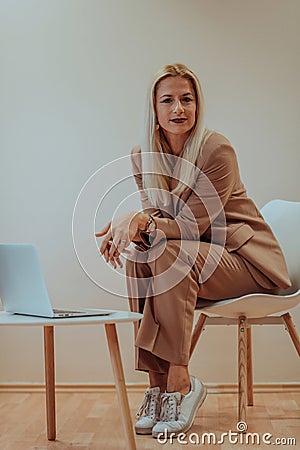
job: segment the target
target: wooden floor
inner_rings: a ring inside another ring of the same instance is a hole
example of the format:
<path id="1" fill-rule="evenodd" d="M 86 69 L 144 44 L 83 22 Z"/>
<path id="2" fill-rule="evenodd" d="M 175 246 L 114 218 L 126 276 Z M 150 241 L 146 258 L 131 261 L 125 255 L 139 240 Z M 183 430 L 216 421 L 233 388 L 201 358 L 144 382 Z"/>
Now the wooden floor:
<path id="1" fill-rule="evenodd" d="M 96 450 L 126 450 L 123 438 L 123 432 L 120 421 L 116 395 L 113 390 L 88 393 L 57 393 L 57 441 L 51 442 L 47 441 L 45 433 L 45 398 L 43 393 L 0 393 L 0 450 L 37 450 L 60 449 L 81 450 L 85 449 Z M 248 417 L 247 421 L 249 433 L 260 433 L 260 438 L 265 433 L 272 434 L 271 443 L 275 442 L 275 438 L 296 438 L 296 445 L 275 445 L 268 446 L 262 443 L 260 445 L 240 444 L 231 443 L 225 438 L 223 444 L 206 444 L 201 444 L 202 432 L 215 433 L 218 442 L 222 434 L 231 430 L 236 432 L 236 424 L 237 396 L 233 394 L 208 394 L 206 401 L 198 412 L 194 425 L 188 434 L 187 445 L 176 441 L 165 445 L 159 443 L 150 436 L 136 436 L 137 450 L 168 449 L 185 449 L 206 448 L 222 450 L 248 448 L 252 450 L 264 448 L 300 449 L 300 393 L 284 393 L 255 393 L 255 406 L 248 409 Z M 129 391 L 129 400 L 133 420 L 137 409 L 143 397 L 143 391 Z M 198 446 L 196 439 L 200 439 Z M 189 437 L 194 440 L 189 441 Z"/>

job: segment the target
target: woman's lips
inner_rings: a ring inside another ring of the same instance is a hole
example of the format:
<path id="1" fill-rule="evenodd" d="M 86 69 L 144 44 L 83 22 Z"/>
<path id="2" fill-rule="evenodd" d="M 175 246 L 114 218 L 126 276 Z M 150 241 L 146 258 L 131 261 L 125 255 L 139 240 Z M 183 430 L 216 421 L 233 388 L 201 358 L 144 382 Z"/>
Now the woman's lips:
<path id="1" fill-rule="evenodd" d="M 171 122 L 178 124 L 176 123 L 182 123 L 186 121 L 188 119 L 184 118 L 179 118 L 175 119 L 171 119 Z"/>

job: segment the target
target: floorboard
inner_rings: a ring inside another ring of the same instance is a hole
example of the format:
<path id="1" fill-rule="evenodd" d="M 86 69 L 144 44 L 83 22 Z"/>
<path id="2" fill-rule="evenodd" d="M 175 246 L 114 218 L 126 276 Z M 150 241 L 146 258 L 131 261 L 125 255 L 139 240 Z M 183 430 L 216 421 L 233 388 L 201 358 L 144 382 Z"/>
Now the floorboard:
<path id="1" fill-rule="evenodd" d="M 57 393 L 57 441 L 51 442 L 47 441 L 45 431 L 45 398 L 43 393 L 0 393 L 0 450 L 47 450 L 51 449 L 68 450 L 126 450 L 124 442 L 116 395 L 113 391 L 87 393 L 61 392 Z M 162 448 L 166 450 L 204 448 L 225 450 L 247 448 L 253 450 L 265 448 L 288 449 L 300 449 L 300 393 L 278 392 L 280 393 L 258 393 L 254 395 L 255 406 L 248 408 L 247 428 L 246 434 L 232 434 L 231 438 L 225 436 L 222 443 L 220 441 L 222 433 L 236 432 L 237 395 L 231 394 L 209 394 L 204 404 L 198 412 L 194 425 L 185 440 L 187 444 L 178 442 L 175 438 L 174 442 L 160 443 L 150 436 L 136 436 L 137 450 L 150 450 Z M 131 391 L 128 396 L 133 421 L 137 409 L 143 397 L 142 391 Z M 275 438 L 295 438 L 296 445 L 288 444 L 275 445 Z M 264 433 L 270 433 L 271 447 L 261 441 Z M 216 440 L 215 445 L 211 434 L 209 444 L 208 437 L 202 433 L 214 433 Z M 236 444 L 234 439 L 245 439 Z M 258 433 L 254 437 L 248 433 Z M 260 442 L 257 441 L 259 435 Z"/>

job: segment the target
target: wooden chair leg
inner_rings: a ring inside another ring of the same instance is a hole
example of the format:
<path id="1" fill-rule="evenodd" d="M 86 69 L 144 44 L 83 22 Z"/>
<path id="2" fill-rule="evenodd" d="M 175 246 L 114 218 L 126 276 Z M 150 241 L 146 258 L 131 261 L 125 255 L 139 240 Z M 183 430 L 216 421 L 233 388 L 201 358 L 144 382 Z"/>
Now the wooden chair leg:
<path id="1" fill-rule="evenodd" d="M 293 343 L 298 354 L 300 357 L 300 340 L 299 335 L 296 328 L 291 316 L 289 313 L 286 313 L 281 316 L 285 324 Z"/>
<path id="2" fill-rule="evenodd" d="M 54 326 L 44 326 L 44 349 L 45 371 L 46 397 L 46 404 L 47 426 L 47 436 L 48 440 L 56 440 L 56 424 L 55 401 L 55 375 L 54 352 Z"/>
<path id="3" fill-rule="evenodd" d="M 251 325 L 248 325 L 247 330 L 247 392 L 248 406 L 253 406 L 253 376 L 252 355 L 252 332 Z"/>
<path id="4" fill-rule="evenodd" d="M 191 341 L 190 355 L 190 359 L 191 357 L 198 341 L 203 330 L 205 323 L 205 322 L 208 317 L 208 316 L 203 313 L 201 313 L 194 328 Z"/>
<path id="5" fill-rule="evenodd" d="M 238 320 L 238 420 L 241 421 L 246 422 L 246 416 L 247 394 L 247 330 L 247 320 L 245 316 L 240 316 Z"/>
<path id="6" fill-rule="evenodd" d="M 120 354 L 119 345 L 116 328 L 115 324 L 105 324 L 106 335 L 115 381 L 116 388 L 120 409 L 121 420 L 125 434 L 126 445 L 126 449 L 131 450 L 136 450 L 136 447 L 131 418 L 126 389 L 124 376 L 122 363 Z"/>

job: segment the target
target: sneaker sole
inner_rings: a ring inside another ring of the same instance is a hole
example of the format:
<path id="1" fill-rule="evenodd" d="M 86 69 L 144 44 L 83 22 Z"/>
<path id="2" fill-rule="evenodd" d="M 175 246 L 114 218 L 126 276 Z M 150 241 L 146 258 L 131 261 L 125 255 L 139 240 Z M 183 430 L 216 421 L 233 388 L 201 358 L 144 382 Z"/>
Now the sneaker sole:
<path id="1" fill-rule="evenodd" d="M 202 405 L 206 398 L 207 394 L 207 390 L 205 386 L 203 386 L 203 390 L 202 395 L 198 398 L 198 402 L 195 405 L 192 412 L 190 420 L 187 423 L 185 427 L 180 430 L 176 432 L 172 431 L 166 433 L 168 438 L 171 433 L 173 437 L 175 437 L 181 433 L 186 433 L 191 428 L 193 424 L 198 410 Z M 160 433 L 161 435 L 161 432 L 152 432 L 152 436 L 153 438 L 157 438 Z"/>
<path id="2" fill-rule="evenodd" d="M 149 428 L 142 428 L 136 429 L 135 427 L 135 433 L 138 435 L 151 435 L 152 433 L 152 427 L 151 429 Z"/>

